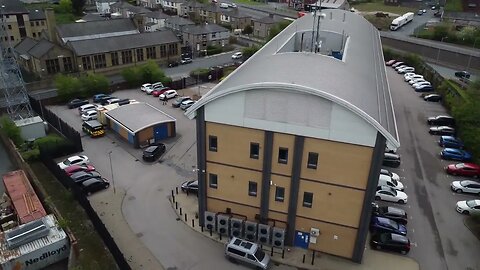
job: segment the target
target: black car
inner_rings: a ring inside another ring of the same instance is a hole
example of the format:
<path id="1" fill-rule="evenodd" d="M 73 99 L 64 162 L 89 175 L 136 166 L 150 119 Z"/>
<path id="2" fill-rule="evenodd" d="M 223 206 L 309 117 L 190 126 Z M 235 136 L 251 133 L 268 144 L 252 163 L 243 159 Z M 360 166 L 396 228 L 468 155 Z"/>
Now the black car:
<path id="1" fill-rule="evenodd" d="M 117 97 L 109 96 L 104 96 L 106 97 L 99 98 L 97 103 L 101 103 L 99 104 L 104 105 L 108 104 L 108 102 L 106 102 L 110 99 L 113 99 Z"/>
<path id="2" fill-rule="evenodd" d="M 387 206 L 380 206 L 376 203 L 372 203 L 372 215 L 380 217 L 383 217 L 388 218 L 400 224 L 407 225 L 408 221 L 407 213 L 403 210 L 399 208 Z"/>
<path id="3" fill-rule="evenodd" d="M 375 249 L 379 250 L 383 249 L 402 253 L 403 254 L 407 254 L 410 250 L 410 242 L 408 238 L 404 236 L 398 234 L 390 233 L 380 233 L 372 235 L 370 242 L 371 247 Z"/>
<path id="4" fill-rule="evenodd" d="M 434 126 L 429 129 L 429 133 L 433 135 L 450 135 L 454 136 L 455 134 L 455 129 L 451 127 L 447 126 Z"/>
<path id="5" fill-rule="evenodd" d="M 159 157 L 165 152 L 166 148 L 164 144 L 160 143 L 160 144 L 147 147 L 143 152 L 143 160 L 148 161 L 154 161 Z"/>
<path id="6" fill-rule="evenodd" d="M 181 189 L 183 192 L 187 192 L 196 193 L 198 192 L 198 180 L 189 180 L 191 181 L 186 181 L 181 184 Z"/>
<path id="7" fill-rule="evenodd" d="M 93 96 L 93 102 L 98 103 L 102 101 L 103 99 L 107 99 L 111 98 L 111 96 L 107 94 L 97 94 Z"/>
<path id="8" fill-rule="evenodd" d="M 71 175 L 70 177 L 75 183 L 80 184 L 85 181 L 89 179 L 96 178 L 102 178 L 100 174 L 99 173 L 95 171 L 89 172 L 80 171 Z"/>
<path id="9" fill-rule="evenodd" d="M 122 99 L 117 102 L 117 104 L 121 106 L 121 105 L 125 105 L 130 104 L 130 99 L 126 98 L 127 99 Z"/>
<path id="10" fill-rule="evenodd" d="M 180 108 L 181 103 L 187 100 L 191 100 L 192 99 L 188 96 L 182 96 L 184 97 L 179 97 L 172 103 L 172 107 L 178 108 L 179 106 Z"/>
<path id="11" fill-rule="evenodd" d="M 95 192 L 101 190 L 106 189 L 110 186 L 109 182 L 102 178 L 92 178 L 84 181 L 80 184 L 80 188 L 88 195 L 90 195 Z"/>
<path id="12" fill-rule="evenodd" d="M 113 104 L 114 103 L 119 103 L 117 102 L 121 100 L 116 97 L 109 97 L 107 98 L 102 98 L 99 103 L 104 106 L 105 105 Z M 109 100 L 114 100 L 114 99 L 118 101 L 111 103 L 110 104 Z"/>
<path id="13" fill-rule="evenodd" d="M 169 68 L 175 67 L 179 65 L 179 62 L 177 61 L 171 61 L 173 62 L 169 62 L 168 65 Z"/>
<path id="14" fill-rule="evenodd" d="M 432 94 L 424 96 L 424 101 L 434 102 L 438 102 L 442 100 L 442 97 L 440 95 L 436 94 Z"/>
<path id="15" fill-rule="evenodd" d="M 439 115 L 434 117 L 430 117 L 426 120 L 429 125 L 446 126 L 455 126 L 455 120 L 453 117 L 444 115 Z"/>
<path id="16" fill-rule="evenodd" d="M 455 76 L 460 78 L 464 78 L 469 79 L 470 77 L 471 76 L 469 72 L 465 71 L 457 71 L 456 73 L 455 71 Z"/>
<path id="17" fill-rule="evenodd" d="M 71 101 L 67 103 L 68 108 L 71 109 L 80 107 L 80 106 L 88 104 L 89 102 L 88 100 L 78 99 L 75 99 L 71 100 Z"/>
<path id="18" fill-rule="evenodd" d="M 383 166 L 391 167 L 395 168 L 399 167 L 400 163 L 401 163 L 400 156 L 396 154 L 389 153 L 385 153 L 384 156 L 383 162 Z"/>

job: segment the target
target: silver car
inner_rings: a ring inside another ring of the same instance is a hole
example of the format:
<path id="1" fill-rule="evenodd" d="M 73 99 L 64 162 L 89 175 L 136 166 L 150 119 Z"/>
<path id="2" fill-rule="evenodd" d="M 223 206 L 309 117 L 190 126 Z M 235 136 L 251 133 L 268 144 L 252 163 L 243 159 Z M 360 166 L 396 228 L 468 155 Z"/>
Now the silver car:
<path id="1" fill-rule="evenodd" d="M 453 181 L 451 184 L 451 189 L 455 192 L 460 193 L 464 192 L 467 193 L 471 193 L 475 194 L 480 195 L 480 182 L 475 181 L 471 180 L 465 180 L 461 181 Z"/>

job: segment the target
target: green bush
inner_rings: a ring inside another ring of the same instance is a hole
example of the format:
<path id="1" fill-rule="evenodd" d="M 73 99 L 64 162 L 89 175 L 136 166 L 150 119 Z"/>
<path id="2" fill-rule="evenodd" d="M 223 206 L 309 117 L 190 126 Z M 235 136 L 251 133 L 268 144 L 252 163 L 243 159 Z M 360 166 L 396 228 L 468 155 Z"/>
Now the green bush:
<path id="1" fill-rule="evenodd" d="M 83 92 L 90 96 L 101 93 L 107 93 L 109 89 L 109 82 L 107 78 L 105 76 L 97 74 L 88 74 L 80 77 L 80 81 Z"/>
<path id="2" fill-rule="evenodd" d="M 142 65 L 134 67 L 130 67 L 122 70 L 121 74 L 130 87 L 135 87 L 139 86 L 144 83 L 162 82 L 163 84 L 171 82 L 171 78 L 167 77 L 165 74 L 154 61 L 149 61 Z"/>
<path id="3" fill-rule="evenodd" d="M 222 47 L 216 46 L 207 46 L 207 55 L 213 55 L 218 54 L 223 52 L 223 51 Z"/>
<path id="4" fill-rule="evenodd" d="M 16 125 L 8 116 L 5 115 L 0 118 L 0 125 L 2 130 L 6 135 L 6 136 L 10 138 L 17 147 L 21 145 L 23 142 L 23 138 L 22 140 L 20 128 L 19 129 Z"/>
<path id="5" fill-rule="evenodd" d="M 247 59 L 257 52 L 261 47 L 256 45 L 253 46 L 244 48 L 242 50 L 243 57 Z"/>
<path id="6" fill-rule="evenodd" d="M 194 77 L 201 76 L 201 77 L 204 76 L 208 75 L 210 71 L 211 70 L 203 68 L 200 68 L 193 70 L 190 72 L 190 76 Z"/>
<path id="7" fill-rule="evenodd" d="M 94 94 L 101 93 L 106 93 L 109 88 L 109 82 L 107 78 L 103 75 L 97 74 L 89 74 L 83 75 L 79 77 L 75 77 L 70 75 L 66 75 L 60 74 L 55 79 L 55 85 L 58 90 L 58 96 L 61 101 L 65 102 L 73 98 L 84 98 L 89 97 Z"/>
<path id="8" fill-rule="evenodd" d="M 250 25 L 246 25 L 242 32 L 242 34 L 249 35 L 253 33 L 253 27 Z"/>
<path id="9" fill-rule="evenodd" d="M 267 42 L 274 38 L 274 37 L 286 28 L 291 22 L 292 21 L 287 21 L 285 20 L 278 23 L 273 27 L 271 29 L 269 33 L 269 35 L 267 39 Z"/>
<path id="10" fill-rule="evenodd" d="M 40 154 L 40 152 L 38 148 L 33 148 L 35 149 L 28 150 L 20 153 L 23 159 L 28 162 L 31 162 L 39 160 Z"/>

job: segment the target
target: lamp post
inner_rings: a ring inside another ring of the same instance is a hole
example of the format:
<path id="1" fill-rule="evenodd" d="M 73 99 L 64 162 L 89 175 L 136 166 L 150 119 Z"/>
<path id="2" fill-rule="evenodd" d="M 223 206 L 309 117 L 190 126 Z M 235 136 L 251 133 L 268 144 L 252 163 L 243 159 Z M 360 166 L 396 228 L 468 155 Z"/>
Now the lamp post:
<path id="1" fill-rule="evenodd" d="M 467 69 L 465 70 L 470 71 L 469 68 L 470 70 L 470 66 L 472 55 L 470 54 L 467 66 Z M 475 49 L 476 43 L 479 38 L 477 38 L 479 37 L 475 38 L 474 43 L 472 49 Z"/>
<path id="2" fill-rule="evenodd" d="M 110 164 L 111 174 L 113 189 L 114 194 L 116 194 L 116 192 L 114 180 L 113 167 L 112 163 L 111 156 L 113 150 L 111 150 L 108 152 L 109 160 Z"/>
<path id="3" fill-rule="evenodd" d="M 439 47 L 438 49 L 436 61 L 438 64 L 439 60 L 440 52 L 441 48 Z M 448 37 L 442 37 L 441 42 L 442 44 L 443 42 L 444 39 L 448 39 Z"/>

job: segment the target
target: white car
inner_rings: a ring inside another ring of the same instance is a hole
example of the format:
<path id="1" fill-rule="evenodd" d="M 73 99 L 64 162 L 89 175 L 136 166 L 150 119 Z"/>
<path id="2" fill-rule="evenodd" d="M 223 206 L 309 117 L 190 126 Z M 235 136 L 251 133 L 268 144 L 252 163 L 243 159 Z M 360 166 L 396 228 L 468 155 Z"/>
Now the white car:
<path id="1" fill-rule="evenodd" d="M 473 213 L 476 214 L 480 214 L 480 200 L 466 200 L 462 201 L 458 201 L 456 204 L 456 211 L 463 214 L 469 215 Z"/>
<path id="2" fill-rule="evenodd" d="M 153 84 L 147 83 L 145 85 L 144 83 L 141 87 L 141 91 L 146 92 L 148 88 L 149 89 L 150 89 L 152 85 Z"/>
<path id="3" fill-rule="evenodd" d="M 398 191 L 403 191 L 404 189 L 404 184 L 399 181 L 393 179 L 389 176 L 381 174 L 379 176 L 378 186 L 386 186 L 391 187 Z"/>
<path id="4" fill-rule="evenodd" d="M 420 82 L 427 81 L 423 78 L 418 78 L 416 79 L 411 79 L 409 82 L 410 85 L 412 85 L 418 82 Z"/>
<path id="5" fill-rule="evenodd" d="M 229 7 L 233 8 L 237 8 L 237 5 L 234 3 L 229 3 L 229 5 L 228 3 Z"/>
<path id="6" fill-rule="evenodd" d="M 467 193 L 471 193 L 475 194 L 480 195 L 480 182 L 475 181 L 471 180 L 465 180 L 461 181 L 453 181 L 451 184 L 451 189 L 455 192 L 460 193 L 464 192 Z"/>
<path id="7" fill-rule="evenodd" d="M 75 165 L 87 165 L 90 163 L 88 157 L 84 155 L 75 155 L 77 156 L 72 156 L 57 164 L 62 170 L 70 166 Z"/>
<path id="8" fill-rule="evenodd" d="M 421 86 L 428 85 L 429 85 L 430 87 L 431 83 L 427 81 L 421 81 L 416 83 L 415 82 L 412 86 L 413 88 L 417 88 Z"/>
<path id="9" fill-rule="evenodd" d="M 390 170 L 385 169 L 381 169 L 380 174 L 386 175 L 391 177 L 394 180 L 399 181 L 400 179 L 399 175 L 395 173 L 388 171 Z"/>
<path id="10" fill-rule="evenodd" d="M 401 65 L 400 65 L 396 67 L 395 68 L 396 72 L 397 71 L 406 67 L 409 67 L 407 65 L 403 64 Z"/>
<path id="11" fill-rule="evenodd" d="M 242 52 L 237 52 L 232 55 L 232 59 L 241 59 L 243 56 Z"/>
<path id="12" fill-rule="evenodd" d="M 387 186 L 379 186 L 376 191 L 375 198 L 377 200 L 381 200 L 400 203 L 403 204 L 407 203 L 408 199 L 408 198 L 407 194 L 401 191 L 399 191 Z"/>
<path id="13" fill-rule="evenodd" d="M 410 72 L 406 73 L 405 72 L 404 77 L 405 81 L 409 81 L 410 80 L 412 76 L 416 75 L 416 73 Z"/>
<path id="14" fill-rule="evenodd" d="M 84 121 L 88 121 L 97 119 L 97 111 L 95 110 L 89 110 L 91 111 L 87 111 L 82 114 L 81 119 Z"/>
<path id="15" fill-rule="evenodd" d="M 192 100 L 185 100 L 187 101 L 183 101 L 180 105 L 180 107 L 182 110 L 186 110 L 190 107 L 196 102 Z"/>
<path id="16" fill-rule="evenodd" d="M 411 67 L 406 67 L 404 68 L 400 69 L 397 71 L 400 75 L 401 74 L 409 72 L 414 72 L 415 70 L 415 68 Z"/>
<path id="17" fill-rule="evenodd" d="M 178 95 L 176 91 L 177 90 L 168 90 L 166 91 L 162 94 L 159 96 L 160 101 L 161 100 L 166 100 L 174 98 L 178 96 Z"/>
<path id="18" fill-rule="evenodd" d="M 423 79 L 425 78 L 421 75 L 416 74 L 412 75 L 407 77 L 409 78 L 405 77 L 405 81 L 410 82 L 412 80 Z"/>
<path id="19" fill-rule="evenodd" d="M 78 108 L 79 114 L 80 115 L 81 115 L 85 112 L 91 110 L 96 110 L 99 106 L 96 104 L 85 104 L 87 105 L 83 105 Z"/>

